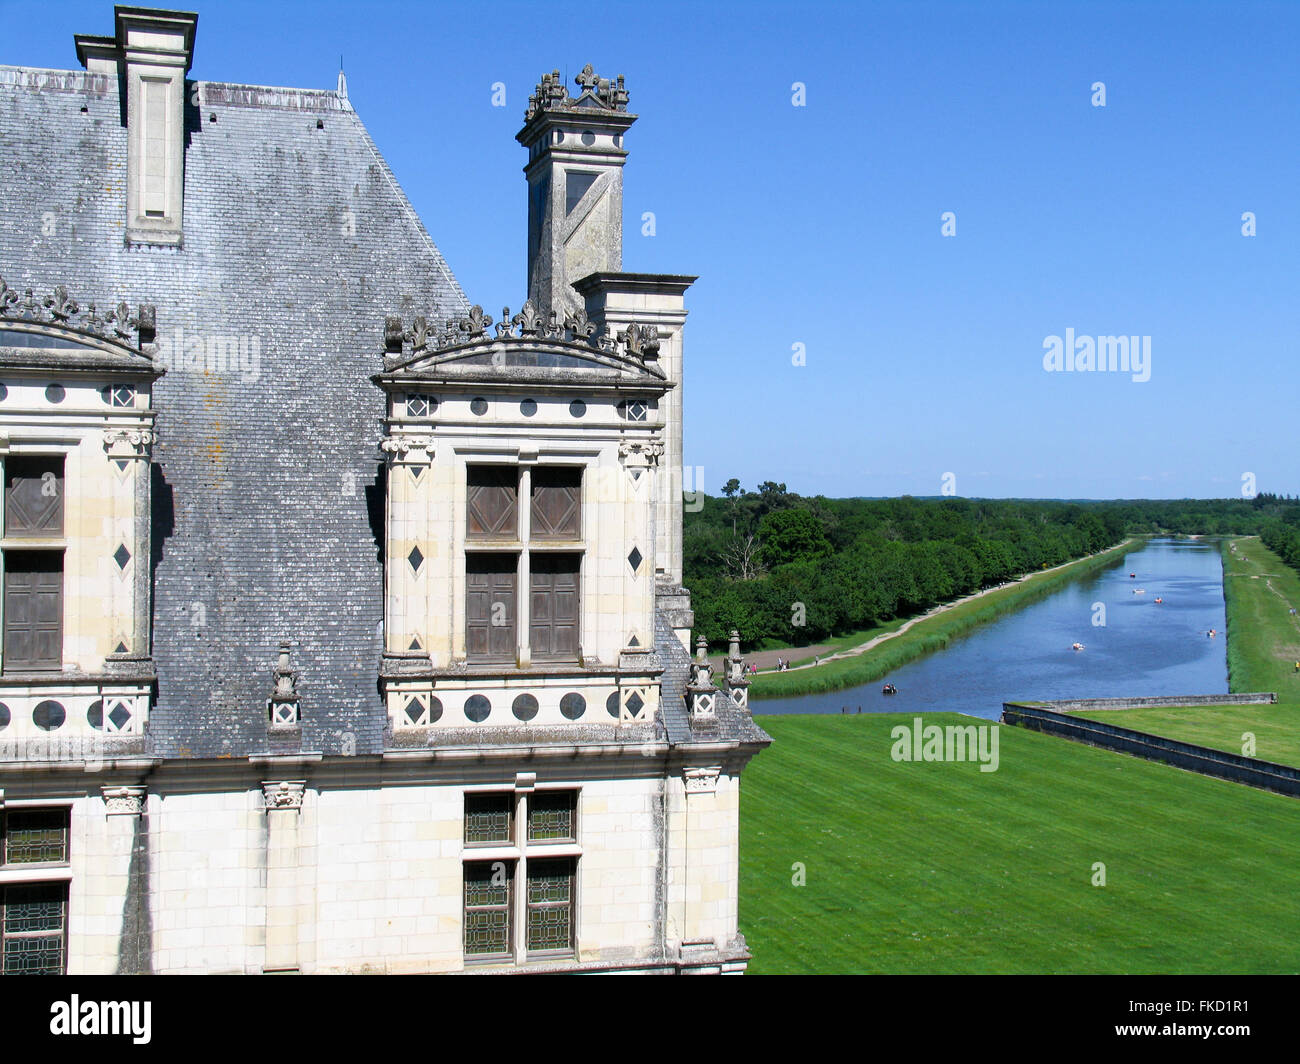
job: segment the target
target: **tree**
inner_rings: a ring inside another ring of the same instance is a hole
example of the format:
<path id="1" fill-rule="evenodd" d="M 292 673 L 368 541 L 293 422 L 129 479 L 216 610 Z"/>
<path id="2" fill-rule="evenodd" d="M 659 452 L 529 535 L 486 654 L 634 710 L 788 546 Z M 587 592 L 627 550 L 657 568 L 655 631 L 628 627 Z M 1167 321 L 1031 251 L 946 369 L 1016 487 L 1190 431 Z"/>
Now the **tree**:
<path id="1" fill-rule="evenodd" d="M 732 522 L 732 531 L 734 536 L 736 530 L 736 523 L 738 508 L 737 494 L 743 495 L 739 480 L 731 477 L 722 488 L 723 495 L 728 499 L 730 514 Z"/>
<path id="2" fill-rule="evenodd" d="M 760 562 L 762 545 L 760 540 L 751 534 L 734 534 L 724 549 L 723 556 L 724 569 L 731 579 L 745 581 L 754 579 L 761 574 L 762 568 Z"/>
<path id="3" fill-rule="evenodd" d="M 820 523 L 809 509 L 788 509 L 768 513 L 762 518 L 759 531 L 763 544 L 763 560 L 770 567 L 801 561 L 808 561 L 829 556 L 833 551 Z"/>

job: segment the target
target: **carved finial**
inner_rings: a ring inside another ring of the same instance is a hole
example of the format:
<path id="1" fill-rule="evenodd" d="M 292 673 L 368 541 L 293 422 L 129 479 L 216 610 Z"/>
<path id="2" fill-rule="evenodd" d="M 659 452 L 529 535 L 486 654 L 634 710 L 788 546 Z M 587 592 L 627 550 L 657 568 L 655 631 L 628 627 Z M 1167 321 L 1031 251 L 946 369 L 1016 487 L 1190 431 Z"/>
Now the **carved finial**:
<path id="1" fill-rule="evenodd" d="M 540 316 L 533 301 L 529 300 L 524 303 L 520 313 L 513 320 L 513 324 L 519 326 L 521 336 L 535 336 L 541 331 L 540 324 Z"/>
<path id="2" fill-rule="evenodd" d="M 585 308 L 578 307 L 565 318 L 565 328 L 572 332 L 574 340 L 590 338 L 596 330 L 596 325 L 588 320 Z"/>
<path id="3" fill-rule="evenodd" d="M 429 336 L 427 320 L 424 316 L 417 316 L 412 323 L 411 329 L 404 334 L 404 339 L 410 342 L 414 351 L 424 351 L 428 345 Z"/>
<path id="4" fill-rule="evenodd" d="M 9 287 L 2 277 L 0 277 L 0 317 L 8 316 L 11 307 L 18 303 L 20 297 L 17 291 Z"/>
<path id="5" fill-rule="evenodd" d="M 273 690 L 267 704 L 269 727 L 298 725 L 300 718 L 298 694 L 296 688 L 298 673 L 291 668 L 290 661 L 292 643 L 283 640 L 279 645 L 278 662 L 273 672 L 274 681 Z"/>
<path id="6" fill-rule="evenodd" d="M 70 297 L 66 286 L 57 284 L 52 295 L 44 298 L 43 305 L 50 314 L 51 320 L 61 323 L 67 323 L 70 316 L 77 313 L 80 309 L 76 300 Z"/>
<path id="7" fill-rule="evenodd" d="M 514 323 L 511 318 L 509 307 L 507 306 L 502 308 L 502 315 L 500 321 L 497 323 L 495 332 L 498 339 L 512 337 L 514 334 Z"/>
<path id="8" fill-rule="evenodd" d="M 599 80 L 595 74 L 592 64 L 588 63 L 583 68 L 581 72 L 575 76 L 574 81 L 578 85 L 585 91 L 590 91 L 597 85 Z"/>
<path id="9" fill-rule="evenodd" d="M 467 334 L 472 339 L 482 336 L 491 325 L 493 320 L 490 315 L 485 315 L 481 306 L 477 304 L 471 307 L 467 318 L 461 319 L 459 323 L 459 329 Z"/>

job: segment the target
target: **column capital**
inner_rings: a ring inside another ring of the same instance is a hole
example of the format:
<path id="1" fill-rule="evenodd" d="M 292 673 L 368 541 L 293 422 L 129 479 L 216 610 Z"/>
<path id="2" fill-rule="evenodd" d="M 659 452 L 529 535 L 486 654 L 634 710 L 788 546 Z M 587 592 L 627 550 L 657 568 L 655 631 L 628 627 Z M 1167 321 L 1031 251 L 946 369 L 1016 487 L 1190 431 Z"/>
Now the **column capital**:
<path id="1" fill-rule="evenodd" d="M 105 816 L 126 815 L 140 816 L 143 812 L 148 789 L 142 785 L 127 785 L 125 786 L 102 786 L 101 791 L 105 805 Z"/>
<path id="2" fill-rule="evenodd" d="M 264 781 L 262 785 L 264 804 L 266 812 L 286 810 L 300 811 L 305 791 L 305 780 L 291 780 L 289 781 Z"/>

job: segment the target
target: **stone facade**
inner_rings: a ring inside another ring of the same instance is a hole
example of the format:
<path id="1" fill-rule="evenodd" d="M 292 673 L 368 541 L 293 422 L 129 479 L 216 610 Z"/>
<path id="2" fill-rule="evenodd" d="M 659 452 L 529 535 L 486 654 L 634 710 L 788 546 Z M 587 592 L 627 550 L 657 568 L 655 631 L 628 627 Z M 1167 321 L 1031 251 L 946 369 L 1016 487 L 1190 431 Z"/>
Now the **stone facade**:
<path id="1" fill-rule="evenodd" d="M 748 715 L 738 664 L 723 691 L 689 669 L 690 593 L 681 587 L 681 393 L 686 277 L 619 273 L 628 90 L 585 67 L 575 96 L 546 74 L 517 138 L 529 150 L 529 300 L 497 321 L 468 303 L 340 89 L 332 93 L 187 81 L 198 21 L 193 15 L 119 7 L 114 37 L 77 36 L 84 73 L 0 67 L 0 132 L 11 154 L 0 204 L 0 454 L 6 469 L 0 711 L 0 905 L 40 904 L 50 922 L 15 946 L 16 967 L 87 972 L 743 971 L 748 955 L 737 922 L 739 775 L 769 740 Z"/>

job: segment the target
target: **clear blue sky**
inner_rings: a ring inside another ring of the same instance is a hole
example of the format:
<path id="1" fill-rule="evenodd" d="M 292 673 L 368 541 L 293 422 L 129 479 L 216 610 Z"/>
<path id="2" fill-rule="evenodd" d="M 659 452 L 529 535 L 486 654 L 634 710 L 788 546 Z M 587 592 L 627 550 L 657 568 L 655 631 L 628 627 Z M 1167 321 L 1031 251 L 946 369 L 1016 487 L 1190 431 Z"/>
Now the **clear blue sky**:
<path id="1" fill-rule="evenodd" d="M 200 2 L 195 79 L 332 88 L 342 51 L 352 100 L 469 296 L 493 313 L 524 299 L 526 214 L 523 152 L 513 139 L 537 76 L 556 65 L 570 78 L 589 60 L 602 75 L 624 73 L 638 120 L 626 140 L 624 269 L 701 275 L 688 297 L 685 454 L 712 494 L 732 475 L 750 488 L 767 478 L 809 495 L 937 495 L 949 471 L 961 496 L 1159 497 L 1239 495 L 1243 472 L 1256 473 L 1260 490 L 1300 492 L 1300 3 L 505 4 L 226 2 Z M 74 69 L 73 32 L 112 33 L 111 3 L 67 1 L 48 6 L 4 3 L 0 62 Z M 1043 370 L 1047 336 L 1150 335 L 1150 381 L 1116 373 L 1050 373 Z M 492 83 L 507 85 L 507 108 L 491 106 Z M 942 212 L 956 212 L 956 236 L 941 236 Z M 655 212 L 656 235 L 641 236 L 641 212 Z M 1241 235 L 1244 211 L 1257 215 L 1257 236 Z M 806 107 L 792 107 L 792 83 L 806 84 Z M 1091 106 L 1095 81 L 1106 83 L 1106 107 Z M 806 366 L 791 365 L 793 344 L 805 344 Z"/>

